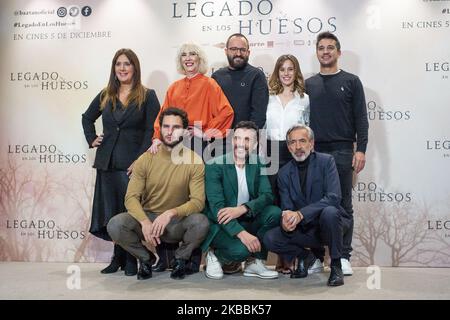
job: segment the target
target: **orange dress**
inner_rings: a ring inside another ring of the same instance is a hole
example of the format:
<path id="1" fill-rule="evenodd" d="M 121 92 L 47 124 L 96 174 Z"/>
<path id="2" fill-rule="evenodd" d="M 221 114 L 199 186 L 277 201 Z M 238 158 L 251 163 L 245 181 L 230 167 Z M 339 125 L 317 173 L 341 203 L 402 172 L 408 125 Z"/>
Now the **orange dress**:
<path id="1" fill-rule="evenodd" d="M 231 128 L 234 112 L 228 100 L 220 87 L 215 80 L 202 74 L 198 74 L 190 79 L 186 77 L 176 81 L 169 87 L 159 114 L 154 124 L 154 138 L 161 139 L 160 134 L 159 115 L 170 106 L 180 108 L 187 112 L 189 120 L 189 125 L 193 126 L 195 122 L 201 121 L 201 126 L 203 133 L 210 129 L 217 129 L 218 132 L 210 134 L 206 133 L 208 137 L 223 138 L 226 136 L 226 130 Z"/>

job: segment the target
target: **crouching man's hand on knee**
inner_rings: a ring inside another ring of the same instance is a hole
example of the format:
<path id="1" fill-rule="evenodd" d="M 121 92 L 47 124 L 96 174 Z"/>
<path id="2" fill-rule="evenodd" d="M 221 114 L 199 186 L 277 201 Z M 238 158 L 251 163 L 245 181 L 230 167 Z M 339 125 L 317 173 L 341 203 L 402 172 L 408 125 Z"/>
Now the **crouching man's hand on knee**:
<path id="1" fill-rule="evenodd" d="M 302 221 L 303 217 L 303 216 L 300 211 L 296 211 L 286 210 L 282 212 L 282 222 L 281 224 L 283 229 L 288 232 L 295 230 L 296 226 Z"/>
<path id="2" fill-rule="evenodd" d="M 161 237 L 165 230 L 165 229 L 170 222 L 172 218 L 176 216 L 176 211 L 172 209 L 170 209 L 158 215 L 158 217 L 153 221 L 151 234 L 152 233 L 154 237 Z"/>
<path id="3" fill-rule="evenodd" d="M 142 231 L 145 241 L 150 243 L 153 246 L 157 246 L 161 242 L 158 236 L 157 238 L 152 232 L 153 226 L 153 224 L 148 218 L 141 221 L 140 222 L 142 227 Z"/>
<path id="4" fill-rule="evenodd" d="M 244 230 L 237 234 L 237 236 L 252 254 L 253 253 L 261 251 L 261 245 L 257 237 L 254 236 L 248 232 Z"/>

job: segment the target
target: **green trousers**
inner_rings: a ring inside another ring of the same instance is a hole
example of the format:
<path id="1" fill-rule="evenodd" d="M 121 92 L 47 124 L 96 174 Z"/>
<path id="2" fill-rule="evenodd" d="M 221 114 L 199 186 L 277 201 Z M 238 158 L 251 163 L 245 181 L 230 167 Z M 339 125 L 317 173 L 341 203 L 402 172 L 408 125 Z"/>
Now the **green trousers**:
<path id="1" fill-rule="evenodd" d="M 241 262 L 246 260 L 251 255 L 258 259 L 266 260 L 267 258 L 268 252 L 263 243 L 263 237 L 268 230 L 280 225 L 281 210 L 278 206 L 268 206 L 261 212 L 251 221 L 245 221 L 237 220 L 243 226 L 245 230 L 258 238 L 261 244 L 261 252 L 251 253 L 239 238 L 229 236 L 225 231 L 221 230 L 217 233 L 210 246 L 214 249 L 214 253 L 222 264 L 228 264 L 232 262 Z"/>

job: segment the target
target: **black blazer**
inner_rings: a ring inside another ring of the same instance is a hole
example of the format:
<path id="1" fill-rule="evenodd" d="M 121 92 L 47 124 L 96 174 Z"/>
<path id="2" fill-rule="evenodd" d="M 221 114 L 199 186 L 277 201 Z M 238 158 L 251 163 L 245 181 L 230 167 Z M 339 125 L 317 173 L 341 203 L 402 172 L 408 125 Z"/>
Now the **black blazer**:
<path id="1" fill-rule="evenodd" d="M 82 116 L 82 125 L 87 142 L 90 148 L 92 148 L 92 143 L 97 137 L 94 122 L 102 115 L 103 132 L 104 136 L 101 145 L 98 147 L 93 167 L 102 170 L 107 170 L 111 168 L 121 170 L 125 170 L 143 153 L 151 146 L 154 129 L 154 122 L 160 110 L 160 104 L 154 90 L 147 89 L 145 101 L 140 109 L 134 104 L 130 104 L 127 108 L 119 122 L 113 117 L 112 105 L 109 101 L 106 106 L 102 111 L 100 110 L 101 92 L 95 97 L 86 111 Z"/>
<path id="2" fill-rule="evenodd" d="M 345 210 L 340 206 L 341 198 L 341 192 L 338 172 L 335 163 L 334 158 L 330 155 L 324 153 L 310 152 L 306 184 L 306 197 L 302 194 L 300 185 L 298 168 L 295 160 L 293 159 L 281 168 L 278 174 L 278 184 L 282 210 L 300 210 L 305 218 L 301 221 L 301 225 L 316 224 L 323 209 L 328 206 L 333 206 L 340 210 L 342 215 L 346 215 Z"/>

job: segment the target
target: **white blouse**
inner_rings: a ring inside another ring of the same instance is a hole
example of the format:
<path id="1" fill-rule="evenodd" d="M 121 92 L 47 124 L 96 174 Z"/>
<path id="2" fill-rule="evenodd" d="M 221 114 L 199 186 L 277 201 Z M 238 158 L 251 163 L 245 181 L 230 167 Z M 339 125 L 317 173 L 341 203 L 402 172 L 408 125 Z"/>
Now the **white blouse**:
<path id="1" fill-rule="evenodd" d="M 286 137 L 286 134 L 289 128 L 296 124 L 302 124 L 309 125 L 309 117 L 310 113 L 309 104 L 309 96 L 305 93 L 303 97 L 300 97 L 299 92 L 294 92 L 294 98 L 283 108 L 280 98 L 276 95 L 270 95 L 266 115 L 266 124 L 267 136 L 269 140 L 285 141 Z"/>

